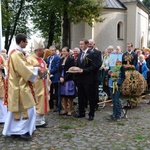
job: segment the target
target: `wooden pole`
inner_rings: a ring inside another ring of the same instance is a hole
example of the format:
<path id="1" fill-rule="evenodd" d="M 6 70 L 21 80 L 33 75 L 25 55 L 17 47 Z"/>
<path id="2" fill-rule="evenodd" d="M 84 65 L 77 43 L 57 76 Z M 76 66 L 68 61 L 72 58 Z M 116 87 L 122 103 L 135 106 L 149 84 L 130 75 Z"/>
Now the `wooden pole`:
<path id="1" fill-rule="evenodd" d="M 112 102 L 112 100 L 108 100 L 106 101 L 105 101 L 97 103 L 98 105 L 106 103 Z"/>

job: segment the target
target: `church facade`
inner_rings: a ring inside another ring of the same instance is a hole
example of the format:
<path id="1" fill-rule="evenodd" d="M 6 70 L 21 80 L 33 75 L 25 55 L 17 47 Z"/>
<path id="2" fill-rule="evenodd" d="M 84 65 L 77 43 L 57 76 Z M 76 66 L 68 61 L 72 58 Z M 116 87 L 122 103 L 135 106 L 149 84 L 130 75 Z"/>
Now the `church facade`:
<path id="1" fill-rule="evenodd" d="M 87 24 L 83 22 L 79 24 L 71 26 L 71 47 L 73 48 L 78 46 L 79 44 L 80 39 L 84 38 L 88 39 L 92 39 L 96 42 L 96 46 L 99 50 L 103 51 L 104 50 L 110 45 L 115 46 L 113 47 L 120 46 L 121 46 L 122 51 L 126 51 L 126 43 L 131 42 L 135 48 L 140 48 L 147 47 L 149 39 L 148 40 L 149 28 L 149 15 L 150 11 L 146 8 L 140 0 L 105 0 L 104 3 L 105 9 L 104 7 L 102 15 L 101 17 L 106 19 L 101 23 L 94 23 L 94 27 L 91 27 Z"/>

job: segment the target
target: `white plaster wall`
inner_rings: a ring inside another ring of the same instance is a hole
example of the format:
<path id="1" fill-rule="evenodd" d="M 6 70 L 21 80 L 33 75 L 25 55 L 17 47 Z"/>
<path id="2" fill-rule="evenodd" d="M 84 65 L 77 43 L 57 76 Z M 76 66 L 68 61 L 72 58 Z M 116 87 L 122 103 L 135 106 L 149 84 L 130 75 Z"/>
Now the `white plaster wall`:
<path id="1" fill-rule="evenodd" d="M 92 27 L 90 27 L 86 22 L 85 25 L 85 38 L 88 39 L 92 39 Z"/>
<path id="2" fill-rule="evenodd" d="M 142 48 L 143 47 L 147 47 L 148 37 L 148 14 L 142 10 L 142 9 L 137 6 L 137 3 L 133 2 L 134 3 L 130 2 L 132 3 L 124 3 L 127 8 L 127 42 L 129 42 L 133 43 L 133 46 L 136 47 Z M 143 35 L 143 46 L 141 43 L 141 39 Z"/>
<path id="3" fill-rule="evenodd" d="M 71 38 L 72 36 L 72 42 L 71 46 L 72 48 L 80 46 L 79 45 L 79 43 L 80 39 L 84 38 L 89 39 L 94 39 L 96 43 L 96 47 L 100 48 L 99 49 L 99 50 L 104 51 L 109 45 L 113 45 L 115 47 L 119 45 L 122 48 L 123 52 L 126 46 L 126 12 L 121 10 L 119 11 L 109 10 L 105 10 L 103 13 L 102 18 L 107 18 L 101 23 L 94 23 L 94 25 L 93 29 L 87 24 L 81 23 L 77 25 L 72 25 L 72 33 Z M 122 21 L 124 26 L 124 33 L 123 40 L 118 40 L 117 37 L 117 23 L 120 21 Z"/>
<path id="4" fill-rule="evenodd" d="M 102 18 L 107 18 L 101 23 L 94 23 L 94 28 L 89 27 L 87 24 L 83 23 L 83 22 L 77 25 L 72 25 L 71 31 L 72 31 L 71 37 L 72 39 L 72 48 L 77 47 L 79 47 L 79 43 L 80 39 L 85 38 L 89 39 L 93 38 L 94 39 L 96 43 L 96 47 L 97 47 L 102 51 L 106 49 L 109 45 L 113 45 L 114 47 L 118 45 L 122 47 L 122 51 L 126 51 L 126 43 L 130 42 L 133 43 L 134 48 L 135 47 L 141 47 L 141 37 L 144 36 L 143 46 L 147 48 L 148 32 L 148 14 L 146 13 L 138 7 L 137 6 L 135 2 L 130 2 L 132 3 L 125 3 L 126 8 L 127 6 L 127 10 L 128 11 L 124 10 L 105 9 L 103 12 Z M 118 40 L 117 37 L 117 23 L 120 21 L 124 22 L 123 23 L 123 32 L 124 30 L 123 36 L 123 40 Z"/>
<path id="5" fill-rule="evenodd" d="M 82 23 L 75 25 L 72 24 L 71 27 L 71 48 L 79 47 L 79 43 L 80 39 L 85 38 L 85 24 L 83 21 Z"/>
<path id="6" fill-rule="evenodd" d="M 135 40 L 137 47 L 143 48 L 141 47 L 147 47 L 148 45 L 147 46 L 148 42 L 148 20 L 149 22 L 148 18 L 148 14 L 143 11 L 143 10 L 138 7 L 137 10 L 137 17 L 138 15 L 137 20 L 137 27 L 136 31 L 137 35 L 136 38 L 136 42 Z M 143 40 L 143 44 L 142 46 L 141 40 L 142 36 L 144 37 Z"/>
<path id="7" fill-rule="evenodd" d="M 95 23 L 94 32 L 94 39 L 96 43 L 96 46 L 102 51 L 104 51 L 109 45 L 113 45 L 115 47 L 119 45 L 122 49 L 124 51 L 126 43 L 126 31 L 125 33 L 126 27 L 126 13 L 125 11 L 121 11 L 105 10 L 102 17 L 107 18 L 101 23 Z M 118 40 L 117 37 L 117 25 L 119 21 L 122 21 L 123 23 L 123 40 Z"/>
<path id="8" fill-rule="evenodd" d="M 136 47 L 137 47 L 135 40 L 137 36 L 136 30 L 137 28 L 137 21 L 136 23 L 137 17 L 136 13 L 137 11 L 137 7 L 135 3 L 126 3 L 127 11 L 127 32 L 126 30 L 127 34 L 127 43 L 133 43 L 133 46 Z"/>

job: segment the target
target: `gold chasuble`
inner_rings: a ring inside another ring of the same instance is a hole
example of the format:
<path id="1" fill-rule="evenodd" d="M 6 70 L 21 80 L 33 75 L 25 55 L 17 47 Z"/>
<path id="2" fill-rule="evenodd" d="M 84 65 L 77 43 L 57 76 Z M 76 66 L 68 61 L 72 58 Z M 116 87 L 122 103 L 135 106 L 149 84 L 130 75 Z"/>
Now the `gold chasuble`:
<path id="1" fill-rule="evenodd" d="M 29 65 L 26 60 L 24 54 L 20 51 L 16 49 L 11 52 L 8 59 L 8 74 L 6 80 L 5 87 L 5 91 L 4 104 L 6 104 L 8 105 L 8 109 L 9 111 L 14 113 L 14 119 L 19 120 L 20 120 L 20 112 L 22 112 L 22 115 L 23 119 L 27 119 L 28 118 L 27 109 L 31 108 L 36 105 L 35 104 L 35 103 L 32 90 L 31 89 L 31 83 L 29 80 L 31 76 L 32 76 L 34 71 L 34 67 Z"/>
<path id="2" fill-rule="evenodd" d="M 33 85 L 34 87 L 35 95 L 37 104 L 36 102 L 36 113 L 39 114 L 43 115 L 47 113 L 48 111 L 49 113 L 49 92 L 47 86 L 48 82 L 47 84 L 47 80 L 48 79 L 44 78 L 41 79 L 37 76 L 36 80 Z M 47 69 L 46 64 L 42 58 L 36 56 L 35 53 L 32 53 L 31 55 L 27 57 L 27 60 L 30 65 L 37 66 L 35 65 L 39 64 L 41 69 L 44 70 L 46 70 Z"/>

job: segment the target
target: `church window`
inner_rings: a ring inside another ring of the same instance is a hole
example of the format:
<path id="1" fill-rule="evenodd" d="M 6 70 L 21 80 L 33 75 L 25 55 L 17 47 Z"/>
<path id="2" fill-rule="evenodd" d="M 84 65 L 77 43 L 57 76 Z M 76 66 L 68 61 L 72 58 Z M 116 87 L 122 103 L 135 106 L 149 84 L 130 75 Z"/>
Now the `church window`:
<path id="1" fill-rule="evenodd" d="M 117 39 L 119 40 L 123 40 L 123 24 L 120 20 L 120 22 L 118 22 L 117 27 Z"/>

